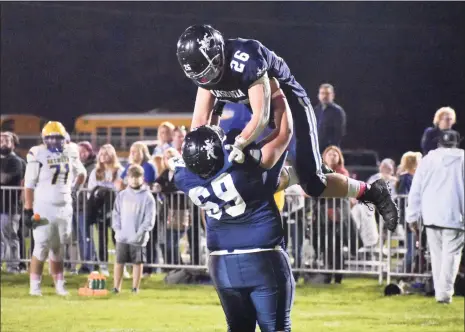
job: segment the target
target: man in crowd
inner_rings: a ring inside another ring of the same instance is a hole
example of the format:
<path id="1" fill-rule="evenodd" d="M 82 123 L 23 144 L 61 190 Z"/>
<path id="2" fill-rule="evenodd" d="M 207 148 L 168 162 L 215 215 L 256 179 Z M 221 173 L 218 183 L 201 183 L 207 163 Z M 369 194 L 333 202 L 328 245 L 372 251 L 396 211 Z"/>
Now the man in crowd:
<path id="1" fill-rule="evenodd" d="M 9 261 L 7 264 L 7 271 L 13 273 L 18 273 L 20 270 L 20 245 L 18 233 L 20 222 L 20 190 L 1 189 L 0 194 L 0 210 L 1 232 L 1 258 Z M 10 132 L 1 132 L 0 141 L 0 168 L 0 182 L 1 186 L 13 186 L 17 187 L 22 185 L 22 180 L 24 176 L 25 168 L 25 161 L 14 153 L 15 143 L 15 136 Z"/>
<path id="2" fill-rule="evenodd" d="M 464 198 L 464 184 L 465 180 L 464 169 L 464 150 L 458 148 L 460 137 L 457 131 L 448 130 L 443 132 L 439 139 L 438 149 L 429 152 L 420 163 L 415 173 L 408 198 L 407 214 L 406 221 L 411 224 L 412 230 L 419 232 L 417 223 L 421 217 L 426 228 L 427 240 L 431 255 L 431 261 L 435 296 L 438 303 L 451 303 L 454 290 L 454 283 L 457 275 L 464 243 L 464 217 L 465 213 Z"/>
<path id="3" fill-rule="evenodd" d="M 340 148 L 342 139 L 346 132 L 346 113 L 342 107 L 334 102 L 335 93 L 334 88 L 331 84 L 325 83 L 320 86 L 318 95 L 319 103 L 314 108 L 317 121 L 319 144 L 321 152 L 325 150 L 329 146 L 334 145 Z"/>

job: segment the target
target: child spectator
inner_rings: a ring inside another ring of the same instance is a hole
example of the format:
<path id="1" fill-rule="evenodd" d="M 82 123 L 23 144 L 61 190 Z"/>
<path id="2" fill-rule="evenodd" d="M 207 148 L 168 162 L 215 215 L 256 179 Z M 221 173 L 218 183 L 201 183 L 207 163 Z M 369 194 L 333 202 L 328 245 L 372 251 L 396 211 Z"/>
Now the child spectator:
<path id="1" fill-rule="evenodd" d="M 133 277 L 132 292 L 137 293 L 139 289 L 142 275 L 143 265 L 146 260 L 146 245 L 149 239 L 150 233 L 154 226 L 156 210 L 154 198 L 147 186 L 144 185 L 144 169 L 139 165 L 132 165 L 128 170 L 128 187 L 118 193 L 113 212 L 113 218 L 112 227 L 115 232 L 116 244 L 116 263 L 114 267 L 114 293 L 119 293 L 121 290 L 123 270 L 125 264 L 133 264 Z"/>

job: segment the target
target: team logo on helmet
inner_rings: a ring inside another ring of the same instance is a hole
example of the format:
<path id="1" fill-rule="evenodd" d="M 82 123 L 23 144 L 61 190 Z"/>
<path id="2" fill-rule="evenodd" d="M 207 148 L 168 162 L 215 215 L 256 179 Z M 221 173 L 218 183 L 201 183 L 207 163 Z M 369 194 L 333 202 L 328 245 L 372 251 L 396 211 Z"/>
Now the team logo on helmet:
<path id="1" fill-rule="evenodd" d="M 202 149 L 200 150 L 208 152 L 206 157 L 209 161 L 212 157 L 214 159 L 218 159 L 218 156 L 215 155 L 214 147 L 214 143 L 211 139 L 207 139 L 206 141 L 205 139 L 205 145 L 200 148 Z"/>
<path id="2" fill-rule="evenodd" d="M 211 41 L 212 41 L 214 37 L 213 36 L 209 36 L 206 32 L 202 40 L 198 39 L 197 40 L 200 46 L 199 48 L 204 51 L 207 51 L 209 48 L 210 50 Z"/>

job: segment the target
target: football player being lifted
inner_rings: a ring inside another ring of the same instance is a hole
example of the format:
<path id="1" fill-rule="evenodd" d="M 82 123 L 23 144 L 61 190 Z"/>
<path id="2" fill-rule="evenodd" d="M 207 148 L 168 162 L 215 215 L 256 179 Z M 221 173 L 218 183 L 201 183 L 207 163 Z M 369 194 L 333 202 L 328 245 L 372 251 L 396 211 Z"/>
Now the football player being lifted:
<path id="1" fill-rule="evenodd" d="M 79 158 L 77 150 L 65 143 L 66 130 L 60 122 L 47 122 L 42 131 L 43 144 L 31 148 L 27 155 L 27 163 L 25 177 L 25 193 L 24 216 L 26 226 L 33 228 L 34 246 L 30 270 L 30 295 L 41 296 L 40 286 L 43 269 L 43 264 L 50 252 L 51 272 L 55 283 L 56 293 L 63 296 L 68 294 L 64 287 L 63 264 L 63 245 L 69 244 L 71 235 L 73 210 L 72 201 L 72 194 L 79 189 L 80 185 L 84 183 L 86 176 L 86 171 Z M 32 218 L 35 214 L 39 215 L 40 219 L 47 220 L 48 224 L 36 226 Z"/>
<path id="2" fill-rule="evenodd" d="M 256 40 L 238 38 L 225 40 L 219 31 L 208 25 L 195 25 L 186 29 L 179 38 L 177 45 L 177 58 L 184 72 L 198 87 L 191 129 L 208 124 L 218 124 L 221 107 L 226 102 L 247 104 L 252 112 L 251 120 L 228 148 L 230 149 L 229 160 L 239 163 L 244 161 L 244 148 L 256 140 L 271 121 L 276 110 L 283 107 L 283 98 L 287 99 L 294 121 L 294 132 L 296 140 L 296 155 L 294 164 L 301 186 L 307 194 L 316 197 L 353 197 L 363 202 L 373 203 L 383 218 L 389 230 L 394 230 L 398 222 L 398 209 L 390 194 L 387 184 L 383 180 L 379 180 L 370 185 L 332 172 L 324 166 L 319 151 L 316 120 L 312 106 L 305 90 L 296 80 L 284 60 Z"/>

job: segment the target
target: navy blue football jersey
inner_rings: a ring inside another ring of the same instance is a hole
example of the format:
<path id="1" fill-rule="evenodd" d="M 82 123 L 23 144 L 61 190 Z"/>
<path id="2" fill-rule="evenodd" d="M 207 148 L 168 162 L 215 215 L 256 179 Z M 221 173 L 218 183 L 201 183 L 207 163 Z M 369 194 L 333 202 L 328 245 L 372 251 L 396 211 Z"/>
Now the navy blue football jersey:
<path id="1" fill-rule="evenodd" d="M 292 92 L 297 98 L 308 99 L 306 92 L 302 86 L 296 81 L 285 61 L 256 40 L 238 38 L 225 40 L 225 66 L 223 75 L 219 82 L 213 84 L 203 85 L 198 85 L 208 90 L 220 101 L 239 103 L 248 103 L 248 90 L 252 83 L 267 73 L 269 78 L 276 78 L 280 83 L 283 90 Z"/>
<path id="2" fill-rule="evenodd" d="M 205 210 L 206 214 L 207 234 L 207 246 L 210 251 L 219 250 L 250 249 L 257 248 L 269 248 L 283 244 L 283 232 L 280 214 L 273 197 L 279 182 L 279 175 L 283 166 L 286 155 L 269 171 L 246 161 L 244 164 L 230 163 L 227 159 L 229 154 L 225 153 L 225 164 L 222 170 L 215 176 L 209 179 L 204 179 L 189 171 L 185 166 L 181 158 L 175 160 L 175 171 L 174 178 L 176 187 L 189 196 L 193 203 Z"/>

